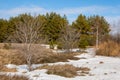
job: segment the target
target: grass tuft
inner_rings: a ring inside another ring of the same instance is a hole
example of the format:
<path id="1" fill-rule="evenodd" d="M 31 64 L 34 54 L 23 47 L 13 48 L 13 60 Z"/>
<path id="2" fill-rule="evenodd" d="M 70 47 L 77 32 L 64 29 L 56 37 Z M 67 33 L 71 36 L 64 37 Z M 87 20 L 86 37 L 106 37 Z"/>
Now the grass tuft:
<path id="1" fill-rule="evenodd" d="M 71 78 L 77 76 L 81 75 L 82 74 L 87 75 L 85 74 L 89 74 L 90 69 L 85 67 L 80 68 L 82 67 L 78 68 L 80 67 L 75 67 L 75 66 L 68 64 L 64 64 L 66 65 L 50 65 L 52 66 L 48 65 L 44 65 L 36 69 L 47 69 L 47 71 L 48 69 L 47 74 L 53 74 L 57 75 Z M 79 70 L 79 74 L 78 72 Z"/>
<path id="2" fill-rule="evenodd" d="M 23 76 L 16 76 L 18 75 L 10 76 L 4 75 L 0 75 L 0 80 L 29 80 L 27 77 Z"/>
<path id="3" fill-rule="evenodd" d="M 4 66 L 0 65 L 0 72 L 17 72 L 16 68 L 10 68 L 12 69 L 5 67 L 7 66 Z"/>
<path id="4" fill-rule="evenodd" d="M 120 44 L 117 43 L 113 41 L 109 40 L 109 41 L 101 43 L 99 46 L 99 48 L 96 52 L 97 55 L 107 56 L 111 56 L 116 57 L 120 56 Z"/>
<path id="5" fill-rule="evenodd" d="M 49 63 L 62 62 L 68 62 L 69 58 L 71 60 L 79 60 L 79 58 L 75 57 L 73 57 L 77 54 L 69 53 L 71 54 L 67 53 L 56 53 L 58 54 L 54 53 L 47 53 L 49 54 L 44 53 L 47 55 L 43 56 L 41 54 L 41 57 L 38 57 L 41 59 L 40 62 L 37 63 Z M 39 60 L 39 59 L 38 58 L 38 60 Z"/>

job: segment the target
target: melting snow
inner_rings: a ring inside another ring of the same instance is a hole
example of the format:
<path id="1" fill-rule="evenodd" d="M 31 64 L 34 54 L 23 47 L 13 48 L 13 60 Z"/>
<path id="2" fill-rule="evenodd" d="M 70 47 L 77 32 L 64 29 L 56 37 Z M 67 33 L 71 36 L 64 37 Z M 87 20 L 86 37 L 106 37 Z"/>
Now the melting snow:
<path id="1" fill-rule="evenodd" d="M 29 77 L 30 79 L 31 80 L 120 80 L 120 58 L 109 57 L 99 56 L 95 56 L 95 50 L 92 48 L 90 48 L 86 50 L 89 53 L 85 53 L 77 56 L 76 57 L 82 58 L 79 60 L 69 60 L 69 62 L 62 62 L 52 63 L 48 64 L 51 65 L 55 64 L 55 65 L 59 64 L 63 65 L 61 64 L 71 64 L 78 67 L 87 67 L 91 69 L 90 74 L 92 75 L 82 76 L 77 76 L 73 78 L 68 78 L 56 75 L 50 75 L 46 74 L 46 71 L 48 71 L 44 69 L 40 70 L 36 70 L 29 72 L 27 71 L 27 67 L 26 65 L 22 65 L 18 66 L 10 64 L 6 65 L 9 68 L 17 68 L 18 72 L 14 73 L 10 73 L 12 74 L 25 75 Z M 33 66 L 34 68 L 42 65 L 40 64 L 36 65 L 34 64 Z M 26 73 L 23 73 L 24 72 Z"/>

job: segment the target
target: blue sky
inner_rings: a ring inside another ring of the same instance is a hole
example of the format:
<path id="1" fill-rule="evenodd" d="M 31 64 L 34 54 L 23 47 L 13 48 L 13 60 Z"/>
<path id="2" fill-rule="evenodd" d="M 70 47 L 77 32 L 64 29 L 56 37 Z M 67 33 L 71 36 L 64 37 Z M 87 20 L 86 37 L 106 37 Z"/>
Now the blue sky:
<path id="1" fill-rule="evenodd" d="M 66 14 L 67 17 L 70 23 L 76 19 L 78 15 L 82 13 L 83 14 L 87 16 L 93 15 L 97 15 L 104 16 L 109 23 L 112 23 L 120 19 L 120 0 L 0 0 L 0 18 L 10 19 L 8 18 L 12 16 L 17 16 L 18 14 L 25 13 L 30 13 L 34 15 L 39 14 L 45 14 L 47 12 L 53 12 L 51 11 L 58 13 L 62 15 Z"/>

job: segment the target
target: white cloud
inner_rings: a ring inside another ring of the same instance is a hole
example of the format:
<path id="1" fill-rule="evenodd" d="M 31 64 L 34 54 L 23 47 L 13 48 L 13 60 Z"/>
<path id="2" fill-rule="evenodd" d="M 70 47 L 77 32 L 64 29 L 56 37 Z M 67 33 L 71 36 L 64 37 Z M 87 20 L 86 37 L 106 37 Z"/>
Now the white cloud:
<path id="1" fill-rule="evenodd" d="M 111 33 L 113 34 L 116 33 L 120 31 L 120 16 L 108 16 L 110 17 L 106 17 L 106 20 L 110 23 L 111 31 L 112 29 Z"/>
<path id="2" fill-rule="evenodd" d="M 120 21 L 120 15 L 116 15 L 118 16 L 105 16 L 106 20 L 111 24 L 115 24 L 116 22 Z"/>
<path id="3" fill-rule="evenodd" d="M 61 14 L 61 15 L 66 14 L 70 23 L 75 20 L 77 16 L 81 13 L 87 15 L 85 16 L 95 15 L 99 15 L 104 16 L 109 23 L 112 24 L 117 21 L 120 20 L 120 10 L 119 12 L 120 6 L 115 6 L 117 7 L 111 6 L 94 6 L 80 7 L 76 7 L 72 8 L 74 7 L 69 8 L 57 9 L 47 9 L 37 6 L 21 6 L 23 7 L 14 8 L 6 10 L 0 10 L 0 18 L 7 18 L 7 19 L 12 16 L 17 16 L 19 14 L 26 13 L 30 13 L 34 15 L 35 14 L 44 14 L 48 12 L 48 13 L 51 12 L 55 12 Z"/>
<path id="4" fill-rule="evenodd" d="M 32 13 L 40 14 L 38 13 L 43 14 L 47 12 L 53 12 L 51 11 L 56 12 L 61 14 L 72 15 L 77 15 L 81 13 L 84 14 L 91 15 L 98 14 L 102 15 L 107 14 L 120 14 L 119 10 L 120 6 L 119 5 L 116 9 L 116 7 L 106 6 L 89 6 L 85 7 L 71 8 L 66 8 L 60 9 L 54 10 L 56 9 L 51 10 L 53 9 L 49 10 L 51 9 L 47 9 L 37 6 L 30 6 L 26 7 L 22 6 L 24 7 L 20 7 L 7 10 L 0 10 L 0 14 L 3 16 L 0 16 L 1 17 L 3 17 L 4 14 L 4 17 L 8 15 L 11 16 L 12 16 L 23 13 L 29 13 L 34 14 Z"/>
<path id="5" fill-rule="evenodd" d="M 34 7 L 36 6 L 32 7 L 23 7 L 15 8 L 7 10 L 0 10 L 1 17 L 0 15 L 1 18 L 7 18 L 5 17 L 9 18 L 7 17 L 15 16 L 19 14 L 25 13 L 38 14 L 38 13 L 43 14 L 47 12 L 44 8 L 38 7 Z"/>
<path id="6" fill-rule="evenodd" d="M 58 10 L 56 11 L 62 14 L 81 14 L 79 13 L 88 14 L 93 14 L 104 13 L 102 12 L 108 9 L 108 7 L 96 6 L 89 6 L 87 7 L 72 8 L 66 8 Z"/>

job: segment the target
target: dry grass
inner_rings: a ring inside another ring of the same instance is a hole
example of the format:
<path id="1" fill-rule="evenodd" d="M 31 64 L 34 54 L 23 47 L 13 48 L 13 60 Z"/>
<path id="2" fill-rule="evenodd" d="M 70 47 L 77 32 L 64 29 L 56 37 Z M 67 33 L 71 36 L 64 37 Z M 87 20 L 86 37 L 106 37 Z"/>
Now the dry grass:
<path id="1" fill-rule="evenodd" d="M 68 62 L 68 59 L 73 60 L 78 60 L 79 58 L 73 56 L 77 55 L 72 53 L 68 54 L 70 53 L 64 53 L 66 54 L 62 53 L 64 54 L 60 53 L 55 54 L 57 53 L 46 53 L 43 55 L 40 56 L 42 57 L 38 57 L 41 59 L 36 59 L 41 61 L 37 63 L 48 63 L 61 62 Z"/>
<path id="2" fill-rule="evenodd" d="M 11 49 L 5 49 L 4 47 L 4 43 L 0 43 L 0 49 L 1 47 L 0 52 L 0 64 L 16 64 L 17 65 L 26 64 L 26 59 L 25 58 L 23 48 L 24 50 L 24 45 L 23 44 L 19 44 L 13 43 L 11 47 Z M 43 53 L 50 53 L 51 51 L 41 47 L 38 46 L 40 45 L 34 45 L 31 50 L 32 50 L 33 55 L 32 59 L 32 63 L 39 63 L 41 59 L 41 56 L 46 54 Z"/>
<path id="3" fill-rule="evenodd" d="M 15 76 L 17 75 L 13 76 L 1 75 L 0 76 L 0 80 L 30 80 L 26 77 L 24 76 Z"/>
<path id="4" fill-rule="evenodd" d="M 15 64 L 20 65 L 21 64 L 25 64 L 26 62 L 22 54 L 19 54 L 21 53 L 17 50 L 10 50 L 12 49 L 8 50 L 4 49 L 0 49 L 0 64 L 5 64 L 3 65 L 8 64 Z"/>
<path id="5" fill-rule="evenodd" d="M 0 65 L 0 72 L 16 72 L 18 71 L 14 68 L 11 69 L 6 67 L 7 66 Z"/>
<path id="6" fill-rule="evenodd" d="M 79 70 L 79 76 L 86 76 L 86 74 L 89 74 L 90 69 L 86 67 L 80 67 Z"/>
<path id="7" fill-rule="evenodd" d="M 69 59 L 74 60 L 78 60 L 79 58 L 73 56 L 77 55 L 77 53 L 71 53 L 69 54 L 65 53 L 67 54 L 63 53 L 65 54 L 59 53 L 54 53 L 49 49 L 43 48 L 45 47 L 40 47 L 40 46 L 36 44 L 36 45 L 33 46 L 32 50 L 31 50 L 33 54 L 32 59 L 32 61 L 31 62 L 35 64 L 43 63 L 47 63 L 62 62 L 67 62 L 68 60 Z M 14 44 L 16 43 L 10 45 L 12 45 L 11 47 L 13 48 L 9 49 L 0 49 L 0 64 L 15 64 L 17 65 L 26 64 L 26 60 L 23 54 L 23 49 L 22 51 L 23 44 Z M 0 45 L 1 47 L 2 42 Z"/>
<path id="8" fill-rule="evenodd" d="M 72 77 L 79 76 L 80 75 L 81 77 L 82 74 L 86 75 L 84 74 L 89 74 L 90 69 L 85 67 L 86 68 L 82 68 L 76 67 L 75 66 L 68 64 L 64 64 L 66 65 L 50 65 L 52 66 L 48 65 L 44 65 L 36 69 L 47 69 L 47 71 L 48 69 L 47 74 L 53 74 L 57 75 L 71 78 Z M 78 71 L 79 71 L 79 72 L 78 73 Z"/>
<path id="9" fill-rule="evenodd" d="M 111 56 L 115 57 L 120 56 L 120 44 L 117 43 L 113 41 L 106 41 L 108 42 L 103 42 L 103 43 L 99 45 L 99 48 L 96 52 L 97 55 L 107 56 Z"/>

